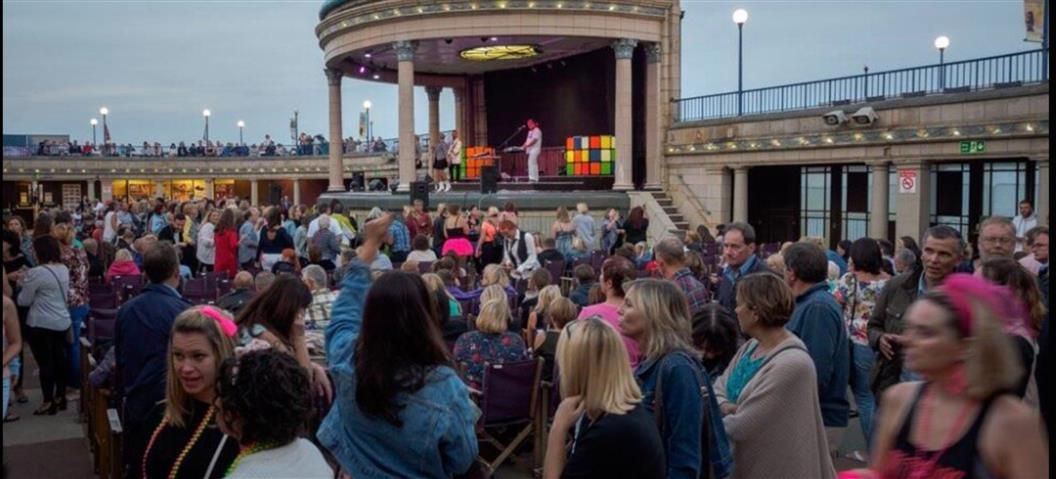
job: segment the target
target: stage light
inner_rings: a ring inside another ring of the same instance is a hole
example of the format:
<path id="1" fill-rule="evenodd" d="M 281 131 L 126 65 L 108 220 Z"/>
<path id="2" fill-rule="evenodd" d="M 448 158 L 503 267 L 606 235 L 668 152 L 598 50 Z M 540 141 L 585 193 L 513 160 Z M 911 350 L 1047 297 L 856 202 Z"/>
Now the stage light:
<path id="1" fill-rule="evenodd" d="M 375 80 L 379 80 L 380 79 L 380 75 L 376 73 L 375 73 L 372 78 Z"/>
<path id="2" fill-rule="evenodd" d="M 362 66 L 360 66 L 358 70 L 358 73 L 361 74 L 365 74 L 366 72 L 366 67 Z"/>

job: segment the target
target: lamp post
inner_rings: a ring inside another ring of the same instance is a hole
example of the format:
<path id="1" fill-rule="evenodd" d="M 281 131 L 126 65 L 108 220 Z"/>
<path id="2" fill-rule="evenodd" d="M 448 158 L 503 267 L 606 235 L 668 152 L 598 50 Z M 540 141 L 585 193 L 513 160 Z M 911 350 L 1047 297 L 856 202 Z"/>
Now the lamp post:
<path id="1" fill-rule="evenodd" d="M 93 148 L 97 148 L 97 144 L 96 129 L 98 122 L 99 121 L 95 118 L 91 118 L 90 120 L 90 124 L 92 128 Z"/>
<path id="2" fill-rule="evenodd" d="M 205 109 L 202 113 L 205 121 L 204 139 L 207 144 L 209 141 L 209 118 L 211 115 L 210 109 Z"/>
<path id="3" fill-rule="evenodd" d="M 743 111 L 743 26 L 748 19 L 748 12 L 743 9 L 737 9 L 733 14 L 732 18 L 738 27 L 738 93 L 737 97 L 738 105 L 738 116 L 742 115 Z"/>
<path id="4" fill-rule="evenodd" d="M 372 133 L 371 129 L 372 123 L 370 119 L 370 110 L 372 106 L 372 102 L 370 100 L 366 100 L 362 103 L 365 110 L 366 116 L 366 128 L 367 138 L 369 141 L 372 137 Z"/>
<path id="5" fill-rule="evenodd" d="M 237 121 L 237 125 L 239 129 L 239 142 L 240 146 L 244 146 L 243 135 L 243 130 L 245 126 L 245 122 L 241 120 Z"/>
<path id="6" fill-rule="evenodd" d="M 110 141 L 108 133 L 107 120 L 107 116 L 109 112 L 108 108 L 104 106 L 100 108 L 99 112 L 102 117 L 102 121 L 104 129 L 104 143 L 103 147 L 102 152 L 105 155 L 109 153 L 109 145 Z"/>
<path id="7" fill-rule="evenodd" d="M 944 52 L 950 43 L 950 39 L 946 36 L 943 35 L 936 38 L 933 45 L 938 49 L 940 53 L 939 74 L 939 88 L 940 92 L 945 89 L 944 68 Z"/>

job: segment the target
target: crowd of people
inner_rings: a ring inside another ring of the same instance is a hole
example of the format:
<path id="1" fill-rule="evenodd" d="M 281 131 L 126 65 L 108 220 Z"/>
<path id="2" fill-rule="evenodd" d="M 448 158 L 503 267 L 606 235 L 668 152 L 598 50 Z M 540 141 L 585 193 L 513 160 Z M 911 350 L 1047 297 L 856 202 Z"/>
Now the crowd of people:
<path id="1" fill-rule="evenodd" d="M 253 157 L 320 156 L 329 154 L 330 142 L 322 134 L 312 135 L 302 133 L 296 141 L 288 145 L 278 143 L 268 135 L 259 143 L 226 142 L 211 140 L 172 143 L 166 146 L 159 142 L 144 141 L 141 145 L 109 143 L 97 144 L 90 141 L 80 143 L 76 140 L 68 141 L 44 140 L 38 143 L 32 150 L 26 149 L 24 154 L 33 154 L 37 156 L 81 156 L 179 158 L 186 157 Z M 343 154 L 366 153 L 383 153 L 389 150 L 388 144 L 379 137 L 366 141 L 350 138 L 342 142 Z"/>
<path id="2" fill-rule="evenodd" d="M 133 477 L 470 477 L 481 472 L 478 421 L 493 367 L 542 358 L 542 378 L 557 385 L 547 434 L 541 476 L 610 478 L 837 477 L 834 462 L 853 416 L 861 423 L 867 449 L 853 455 L 862 466 L 848 477 L 1047 477 L 1053 401 L 1049 393 L 1048 228 L 1032 222 L 1029 202 L 1016 220 L 992 216 L 981 222 L 974 257 L 959 230 L 941 224 L 895 243 L 866 237 L 839 243 L 831 251 L 825 239 L 805 237 L 769 250 L 758 243 L 753 226 L 733 223 L 690 231 L 683 237 L 651 237 L 642 207 L 596 219 L 585 203 L 557 210 L 549 232 L 528 232 L 514 203 L 484 209 L 442 204 L 431 214 L 420 201 L 389 213 L 378 208 L 357 219 L 337 201 L 315 205 L 255 205 L 237 198 L 220 201 L 100 201 L 69 211 L 42 211 L 29 229 L 17 215 L 4 220 L 4 404 L 25 398 L 18 386 L 27 372 L 20 344 L 26 339 L 38 367 L 44 398 L 33 414 L 49 415 L 67 407 L 67 390 L 79 387 L 78 340 L 92 315 L 93 288 L 142 277 L 144 285 L 119 303 L 114 335 L 92 349 L 102 358 L 90 381 L 116 387 L 125 434 L 124 468 Z M 186 286 L 204 277 L 231 283 L 226 294 L 202 302 Z"/>

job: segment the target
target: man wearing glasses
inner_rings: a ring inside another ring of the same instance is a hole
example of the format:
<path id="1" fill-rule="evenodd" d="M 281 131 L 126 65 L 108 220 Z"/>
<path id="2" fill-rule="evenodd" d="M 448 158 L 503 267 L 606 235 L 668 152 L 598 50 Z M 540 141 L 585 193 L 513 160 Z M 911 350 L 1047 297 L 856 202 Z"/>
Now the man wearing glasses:
<path id="1" fill-rule="evenodd" d="M 1016 229 L 1012 221 L 1006 217 L 992 216 L 982 222 L 980 226 L 977 248 L 980 256 L 976 264 L 991 257 L 1012 257 L 1016 246 Z"/>

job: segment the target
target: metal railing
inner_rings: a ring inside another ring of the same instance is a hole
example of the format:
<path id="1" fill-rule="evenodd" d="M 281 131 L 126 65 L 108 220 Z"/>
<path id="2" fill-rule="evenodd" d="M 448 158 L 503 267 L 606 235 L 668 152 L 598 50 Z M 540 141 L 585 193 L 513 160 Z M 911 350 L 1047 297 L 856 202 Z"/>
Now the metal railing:
<path id="1" fill-rule="evenodd" d="M 782 112 L 945 93 L 958 93 L 1044 82 L 1048 82 L 1048 65 L 1044 60 L 1048 53 L 1048 48 L 982 58 L 872 73 L 835 78 L 673 100 L 675 122 L 684 122 L 737 117 L 739 96 L 743 104 L 742 115 Z"/>

